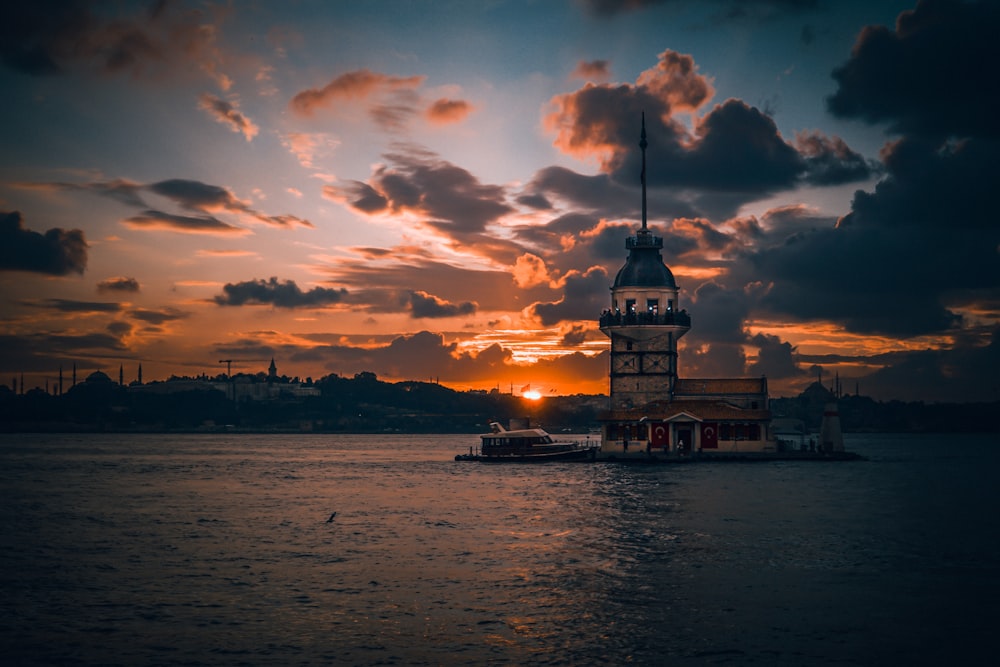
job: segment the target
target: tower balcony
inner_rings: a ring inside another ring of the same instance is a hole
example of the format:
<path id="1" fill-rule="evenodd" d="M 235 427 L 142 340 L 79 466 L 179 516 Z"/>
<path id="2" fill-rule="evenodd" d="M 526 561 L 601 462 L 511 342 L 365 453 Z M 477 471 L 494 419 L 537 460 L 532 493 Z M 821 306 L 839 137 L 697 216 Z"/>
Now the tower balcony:
<path id="1" fill-rule="evenodd" d="M 684 310 L 659 313 L 646 311 L 635 311 L 624 313 L 617 311 L 606 310 L 600 317 L 599 322 L 600 329 L 608 336 L 613 332 L 638 340 L 651 339 L 668 333 L 662 329 L 667 328 L 680 336 L 691 328 L 691 319 L 689 314 Z"/>

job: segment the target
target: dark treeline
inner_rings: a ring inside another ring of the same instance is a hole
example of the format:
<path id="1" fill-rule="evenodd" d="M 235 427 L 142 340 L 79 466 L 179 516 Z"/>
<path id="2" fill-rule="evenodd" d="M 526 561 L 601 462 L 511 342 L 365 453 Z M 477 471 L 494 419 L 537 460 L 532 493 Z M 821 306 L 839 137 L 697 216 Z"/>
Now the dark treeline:
<path id="1" fill-rule="evenodd" d="M 378 380 L 373 373 L 361 373 L 350 379 L 333 375 L 308 384 L 310 395 L 295 395 L 287 378 L 279 379 L 266 400 L 233 399 L 234 394 L 208 382 L 152 383 L 162 391 L 143 391 L 105 379 L 80 383 L 59 395 L 36 389 L 20 394 L 0 385 L 0 431 L 191 431 L 200 430 L 301 431 L 359 433 L 392 432 L 417 433 L 476 433 L 485 431 L 491 419 L 507 423 L 513 417 L 527 417 L 551 432 L 569 431 L 581 434 L 598 425 L 597 418 L 607 406 L 607 397 L 583 395 L 548 397 L 536 402 L 498 391 L 456 391 L 435 383 L 410 381 L 391 383 Z M 844 432 L 1000 432 L 1000 402 L 951 404 L 889 401 L 883 403 L 864 396 L 845 395 L 837 399 Z M 771 399 L 773 416 L 800 419 L 810 431 L 818 430 L 824 407 L 834 396 L 817 382 L 797 397 Z M 263 376 L 246 377 L 254 382 L 265 382 Z"/>
<path id="2" fill-rule="evenodd" d="M 0 431 L 157 431 L 232 430 L 346 432 L 473 433 L 488 431 L 488 423 L 525 417 L 551 431 L 588 430 L 606 404 L 605 396 L 564 396 L 532 401 L 494 390 L 459 392 L 432 382 L 382 382 L 373 373 L 360 373 L 350 379 L 332 375 L 306 385 L 314 395 L 296 395 L 286 377 L 274 383 L 267 400 L 232 399 L 240 392 L 219 390 L 227 383 L 192 382 L 188 377 L 154 385 L 163 391 L 142 391 L 104 379 L 77 384 L 60 396 L 36 389 L 18 395 L 6 386 L 0 387 Z M 267 382 L 262 376 L 236 376 L 237 383 L 242 380 L 260 384 Z"/>
<path id="3" fill-rule="evenodd" d="M 845 395 L 835 398 L 833 393 L 818 383 L 814 383 L 797 397 L 771 399 L 770 404 L 773 417 L 784 417 L 802 420 L 811 431 L 818 431 L 825 406 L 832 400 L 836 401 L 843 431 L 856 433 L 867 432 L 906 433 L 910 432 L 933 433 L 962 432 L 971 433 L 1000 432 L 1000 402 L 964 403 L 934 403 L 891 401 L 883 402 L 861 395 Z"/>

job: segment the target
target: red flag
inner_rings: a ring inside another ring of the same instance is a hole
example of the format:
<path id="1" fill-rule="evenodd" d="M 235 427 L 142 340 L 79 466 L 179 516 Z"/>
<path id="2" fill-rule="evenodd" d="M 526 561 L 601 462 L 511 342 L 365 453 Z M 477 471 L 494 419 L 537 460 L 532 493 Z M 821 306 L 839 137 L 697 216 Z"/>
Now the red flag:
<path id="1" fill-rule="evenodd" d="M 718 423 L 703 423 L 701 427 L 701 447 L 704 449 L 714 449 L 718 448 Z"/>
<path id="2" fill-rule="evenodd" d="M 650 441 L 651 447 L 659 448 L 663 448 L 667 446 L 668 436 L 668 429 L 666 424 L 662 423 L 653 423 L 651 431 L 651 436 Z"/>

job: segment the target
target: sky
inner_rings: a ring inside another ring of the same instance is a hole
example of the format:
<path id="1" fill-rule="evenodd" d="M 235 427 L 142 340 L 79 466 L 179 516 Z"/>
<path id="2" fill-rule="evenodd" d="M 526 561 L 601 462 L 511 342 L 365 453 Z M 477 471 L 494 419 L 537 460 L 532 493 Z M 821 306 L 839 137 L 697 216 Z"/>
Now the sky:
<path id="1" fill-rule="evenodd" d="M 793 396 L 818 378 L 881 400 L 1000 401 L 1000 225 L 996 212 L 998 134 L 1000 2 L 795 0 L 542 0 L 320 2 L 61 2 L 8 3 L 0 13 L 0 265 L 0 382 L 52 387 L 75 366 L 80 380 L 94 370 L 145 382 L 226 371 L 263 372 L 273 357 L 280 374 L 302 379 L 370 372 L 387 381 L 435 381 L 457 389 L 535 390 L 544 395 L 608 393 L 608 340 L 596 324 L 641 218 L 639 132 L 645 116 L 649 225 L 664 241 L 663 258 L 676 277 L 692 326 L 678 349 L 681 377 L 767 377 L 772 396 Z"/>

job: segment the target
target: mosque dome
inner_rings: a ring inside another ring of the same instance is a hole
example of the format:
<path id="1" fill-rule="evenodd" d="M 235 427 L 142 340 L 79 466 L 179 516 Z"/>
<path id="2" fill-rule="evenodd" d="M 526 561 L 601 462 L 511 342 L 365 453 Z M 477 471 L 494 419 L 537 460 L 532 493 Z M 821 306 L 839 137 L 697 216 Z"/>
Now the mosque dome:
<path id="1" fill-rule="evenodd" d="M 110 377 L 106 374 L 99 370 L 92 373 L 84 380 L 88 383 L 111 383 L 112 381 Z"/>

